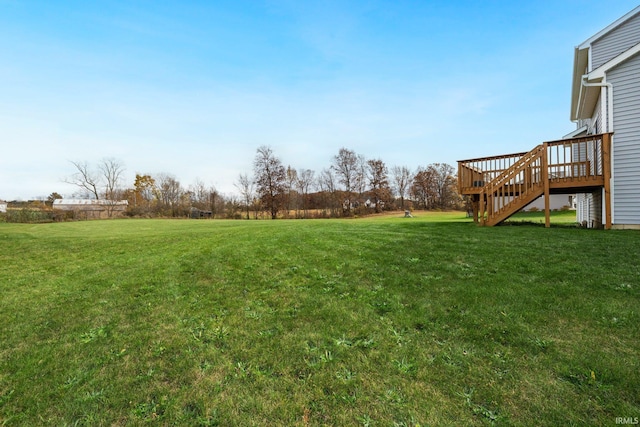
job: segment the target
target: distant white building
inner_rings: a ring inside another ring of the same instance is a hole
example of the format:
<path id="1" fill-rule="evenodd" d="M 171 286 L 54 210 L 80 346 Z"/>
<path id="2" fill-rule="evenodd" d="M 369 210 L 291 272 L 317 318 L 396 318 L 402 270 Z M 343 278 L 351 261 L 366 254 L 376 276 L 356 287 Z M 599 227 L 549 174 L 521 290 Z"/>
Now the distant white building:
<path id="1" fill-rule="evenodd" d="M 575 210 L 575 195 L 553 194 L 550 197 L 550 210 L 562 210 L 566 209 L 571 210 Z M 544 197 L 540 197 L 525 207 L 523 210 L 527 211 L 532 210 L 545 210 Z"/>
<path id="2" fill-rule="evenodd" d="M 1 201 L 0 202 L 0 213 L 6 213 L 7 211 L 7 202 Z"/>
<path id="3" fill-rule="evenodd" d="M 53 201 L 53 209 L 63 211 L 72 211 L 85 218 L 90 219 L 107 218 L 121 215 L 128 208 L 128 201 L 124 200 L 117 201 L 107 200 L 79 199 L 57 199 Z"/>

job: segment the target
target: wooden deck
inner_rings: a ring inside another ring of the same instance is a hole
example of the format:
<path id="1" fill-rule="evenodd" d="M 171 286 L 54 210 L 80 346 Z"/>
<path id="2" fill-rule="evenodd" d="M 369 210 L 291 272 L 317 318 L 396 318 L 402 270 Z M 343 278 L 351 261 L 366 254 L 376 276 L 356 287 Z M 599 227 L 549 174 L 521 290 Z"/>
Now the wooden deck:
<path id="1" fill-rule="evenodd" d="M 546 142 L 539 145 L 529 152 L 458 161 L 458 188 L 460 195 L 471 195 L 475 221 L 482 225 L 494 226 L 500 223 L 539 197 L 545 195 L 545 207 L 546 225 L 549 226 L 549 194 L 567 194 L 591 192 L 603 188 L 605 196 L 605 228 L 611 228 L 610 199 L 610 161 L 611 133 L 606 133 L 570 139 Z"/>

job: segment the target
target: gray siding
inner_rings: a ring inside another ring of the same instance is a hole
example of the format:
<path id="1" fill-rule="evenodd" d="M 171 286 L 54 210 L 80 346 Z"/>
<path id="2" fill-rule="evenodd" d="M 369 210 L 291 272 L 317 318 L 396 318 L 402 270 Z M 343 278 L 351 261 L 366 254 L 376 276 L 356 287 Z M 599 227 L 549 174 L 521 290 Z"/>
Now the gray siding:
<path id="1" fill-rule="evenodd" d="M 602 223 L 602 202 L 601 191 L 597 191 L 592 193 L 577 194 L 576 210 L 578 223 L 583 224 L 589 228 L 600 227 Z M 598 173 L 602 173 L 602 166 L 593 160 L 593 142 L 586 142 L 573 145 L 573 156 L 575 160 L 581 162 L 586 160 L 590 160 L 590 173 L 594 173 L 597 166 Z M 602 133 L 604 128 L 603 117 L 603 110 L 606 110 L 606 105 L 603 106 L 601 97 L 597 103 L 590 121 L 594 125 L 590 130 L 591 133 Z M 574 173 L 585 174 L 584 170 L 574 171 Z"/>
<path id="2" fill-rule="evenodd" d="M 640 187 L 640 55 L 636 55 L 610 71 L 607 76 L 607 81 L 613 84 L 613 115 L 614 121 L 613 126 L 615 133 L 613 139 L 613 164 L 614 188 L 613 196 L 614 212 L 613 224 L 640 224 L 640 195 L 638 191 Z"/>
<path id="3" fill-rule="evenodd" d="M 581 224 L 587 224 L 589 219 L 588 214 L 589 208 L 587 194 L 581 194 L 583 193 L 575 195 L 577 199 L 576 204 L 577 223 Z"/>
<path id="4" fill-rule="evenodd" d="M 597 102 L 597 104 L 594 110 L 595 117 L 591 119 L 593 124 L 594 122 L 594 127 L 593 129 L 595 134 L 601 133 L 603 132 L 602 117 L 600 113 L 601 109 L 601 98 L 599 98 Z"/>
<path id="5" fill-rule="evenodd" d="M 592 61 L 592 70 L 597 68 L 606 62 L 632 47 L 640 42 L 640 12 L 621 25 L 599 39 L 592 43 L 591 59 Z"/>
<path id="6" fill-rule="evenodd" d="M 591 194 L 591 209 L 589 215 L 592 220 L 590 227 L 599 228 L 603 224 L 602 217 L 602 198 L 601 191 L 597 191 Z"/>
<path id="7" fill-rule="evenodd" d="M 599 148 L 597 153 L 594 153 L 594 141 L 587 141 L 587 150 L 590 169 L 589 173 L 592 174 L 602 173 L 602 167 L 597 160 L 602 157 L 596 157 L 601 155 L 601 151 Z M 602 99 L 602 96 L 598 100 L 596 107 L 594 111 L 594 116 L 592 120 L 595 124 L 594 130 L 596 134 L 603 133 L 603 112 L 607 110 L 605 107 L 603 111 Z"/>
<path id="8" fill-rule="evenodd" d="M 588 228 L 599 228 L 602 224 L 602 199 L 600 191 L 593 193 L 576 194 L 577 199 L 576 204 L 577 222 L 582 225 L 586 226 Z"/>

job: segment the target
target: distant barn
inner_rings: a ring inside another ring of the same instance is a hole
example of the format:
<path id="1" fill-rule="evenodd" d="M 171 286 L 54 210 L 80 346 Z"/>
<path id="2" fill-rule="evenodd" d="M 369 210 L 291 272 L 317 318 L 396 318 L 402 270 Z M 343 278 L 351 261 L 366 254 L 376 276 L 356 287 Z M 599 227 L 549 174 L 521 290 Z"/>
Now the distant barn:
<path id="1" fill-rule="evenodd" d="M 115 217 L 120 216 L 124 213 L 128 206 L 128 201 L 124 200 L 117 201 L 105 200 L 79 199 L 56 199 L 53 203 L 53 210 L 70 211 L 74 212 L 78 219 L 95 219 Z"/>
<path id="2" fill-rule="evenodd" d="M 191 215 L 190 215 L 192 219 L 208 219 L 212 218 L 213 214 L 212 211 L 205 210 L 201 210 L 196 208 L 191 208 Z"/>

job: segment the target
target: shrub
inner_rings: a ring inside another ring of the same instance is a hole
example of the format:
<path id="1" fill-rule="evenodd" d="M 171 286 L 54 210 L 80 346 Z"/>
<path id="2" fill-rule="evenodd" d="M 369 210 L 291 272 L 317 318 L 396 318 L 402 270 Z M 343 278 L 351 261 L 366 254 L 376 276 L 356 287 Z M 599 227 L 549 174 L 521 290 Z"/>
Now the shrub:
<path id="1" fill-rule="evenodd" d="M 53 216 L 52 212 L 35 209 L 24 208 L 22 209 L 12 210 L 8 210 L 4 216 L 4 221 L 10 223 L 36 223 L 53 222 Z"/>

